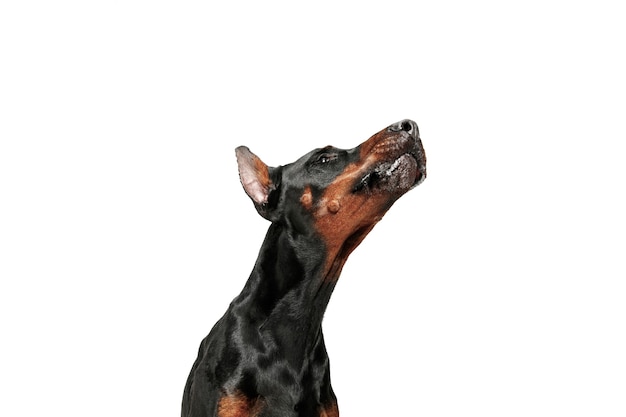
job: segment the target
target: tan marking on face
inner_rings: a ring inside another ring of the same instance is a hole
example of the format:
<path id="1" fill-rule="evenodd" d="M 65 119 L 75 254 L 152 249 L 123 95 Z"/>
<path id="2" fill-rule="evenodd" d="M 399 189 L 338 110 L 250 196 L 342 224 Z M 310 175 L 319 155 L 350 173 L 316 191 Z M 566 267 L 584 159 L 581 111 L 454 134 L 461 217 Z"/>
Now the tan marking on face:
<path id="1" fill-rule="evenodd" d="M 315 218 L 315 224 L 326 245 L 327 258 L 324 271 L 325 280 L 332 280 L 337 279 L 348 256 L 361 242 L 401 194 L 382 192 L 370 193 L 366 192 L 354 193 L 353 188 L 358 181 L 366 175 L 373 166 L 392 154 L 398 153 L 399 149 L 407 146 L 406 140 L 398 138 L 399 133 L 391 133 L 384 129 L 360 145 L 358 161 L 347 166 L 324 191 L 316 205 Z"/>
<path id="2" fill-rule="evenodd" d="M 375 156 L 369 155 L 365 161 L 347 167 L 326 189 L 317 205 L 318 209 L 315 213 L 315 222 L 317 230 L 322 236 L 326 245 L 327 257 L 324 276 L 329 280 L 336 279 L 339 275 L 347 257 L 381 218 L 387 210 L 389 197 L 384 194 L 353 193 L 352 189 L 354 185 L 376 161 Z"/>
<path id="3" fill-rule="evenodd" d="M 334 214 L 338 212 L 340 210 L 341 206 L 338 200 L 334 199 L 330 201 L 327 206 L 329 212 Z"/>
<path id="4" fill-rule="evenodd" d="M 302 204 L 305 209 L 309 210 L 312 208 L 313 202 L 313 198 L 311 190 L 309 186 L 307 186 L 304 191 L 300 199 L 301 204 Z"/>
<path id="5" fill-rule="evenodd" d="M 220 398 L 218 404 L 217 417 L 253 417 L 258 416 L 263 404 L 262 398 L 249 398 L 239 393 L 229 395 L 225 395 Z"/>

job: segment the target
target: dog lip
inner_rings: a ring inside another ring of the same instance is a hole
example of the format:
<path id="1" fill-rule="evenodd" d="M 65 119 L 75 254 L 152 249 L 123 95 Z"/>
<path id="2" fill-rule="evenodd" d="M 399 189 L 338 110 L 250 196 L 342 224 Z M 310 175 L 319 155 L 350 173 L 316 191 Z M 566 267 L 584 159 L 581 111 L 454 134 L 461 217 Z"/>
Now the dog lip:
<path id="1" fill-rule="evenodd" d="M 369 192 L 384 191 L 394 193 L 405 192 L 421 183 L 426 178 L 426 159 L 419 135 L 414 135 L 402 129 L 390 135 L 385 135 L 373 145 L 363 157 L 367 160 L 373 160 L 368 167 L 364 167 L 361 177 L 354 183 L 353 191 L 358 192 L 364 190 Z"/>
<path id="2" fill-rule="evenodd" d="M 419 151 L 411 152 L 410 151 L 410 155 L 416 160 L 417 164 L 417 169 L 415 181 L 412 187 L 414 187 L 420 184 L 425 180 L 427 175 L 426 170 L 426 162 L 425 157 L 423 151 Z"/>
<path id="3" fill-rule="evenodd" d="M 425 166 L 423 159 L 417 156 L 421 152 L 410 150 L 412 151 L 402 153 L 398 156 L 390 159 L 386 159 L 375 164 L 364 174 L 356 184 L 354 188 L 354 193 L 363 190 L 376 191 L 383 190 L 391 192 L 406 191 L 418 185 L 424 180 L 426 175 Z"/>

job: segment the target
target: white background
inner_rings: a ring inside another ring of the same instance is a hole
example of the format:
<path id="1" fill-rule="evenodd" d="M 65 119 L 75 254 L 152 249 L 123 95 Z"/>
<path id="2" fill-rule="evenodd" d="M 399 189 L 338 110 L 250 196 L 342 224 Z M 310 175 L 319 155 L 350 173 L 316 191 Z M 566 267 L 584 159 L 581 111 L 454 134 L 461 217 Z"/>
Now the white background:
<path id="1" fill-rule="evenodd" d="M 398 202 L 348 261 L 326 314 L 324 326 L 341 416 L 625 416 L 626 412 L 626 301 L 624 170 L 626 82 L 624 13 L 616 1 L 330 2 L 192 2 L 188 1 L 5 1 L 0 7 L 0 385 L 0 416 L 170 416 L 179 414 L 183 386 L 200 342 L 248 278 L 268 224 L 257 215 L 239 183 L 233 149 L 244 143 L 270 165 L 287 164 L 311 149 L 329 144 L 349 149 L 390 124 L 406 117 L 417 120 L 428 156 L 428 180 Z"/>

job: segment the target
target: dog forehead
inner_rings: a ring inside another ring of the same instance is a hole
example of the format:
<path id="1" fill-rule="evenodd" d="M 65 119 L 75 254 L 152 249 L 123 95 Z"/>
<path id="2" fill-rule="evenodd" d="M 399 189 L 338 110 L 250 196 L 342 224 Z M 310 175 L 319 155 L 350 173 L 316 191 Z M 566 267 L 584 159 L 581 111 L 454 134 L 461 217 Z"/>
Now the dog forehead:
<path id="1" fill-rule="evenodd" d="M 316 148 L 308 152 L 289 165 L 293 166 L 297 169 L 301 169 L 315 161 L 319 156 L 333 152 L 344 151 L 335 147 L 328 145 L 320 148 Z"/>
<path id="2" fill-rule="evenodd" d="M 342 149 L 331 146 L 314 149 L 301 157 L 294 162 L 283 166 L 282 171 L 283 184 L 302 189 L 306 187 L 314 189 L 324 189 L 346 170 L 347 166 L 355 162 L 359 159 L 359 155 L 358 148 L 348 149 Z"/>

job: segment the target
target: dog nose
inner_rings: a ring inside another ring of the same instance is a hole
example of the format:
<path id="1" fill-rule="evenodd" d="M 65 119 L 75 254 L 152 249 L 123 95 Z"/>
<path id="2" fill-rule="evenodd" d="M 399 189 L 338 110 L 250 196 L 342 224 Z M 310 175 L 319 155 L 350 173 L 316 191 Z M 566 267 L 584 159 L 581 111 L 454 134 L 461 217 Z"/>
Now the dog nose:
<path id="1" fill-rule="evenodd" d="M 406 119 L 389 126 L 388 130 L 392 132 L 406 131 L 410 135 L 414 137 L 419 137 L 419 130 L 417 125 L 413 120 Z"/>

